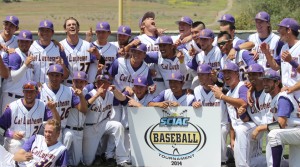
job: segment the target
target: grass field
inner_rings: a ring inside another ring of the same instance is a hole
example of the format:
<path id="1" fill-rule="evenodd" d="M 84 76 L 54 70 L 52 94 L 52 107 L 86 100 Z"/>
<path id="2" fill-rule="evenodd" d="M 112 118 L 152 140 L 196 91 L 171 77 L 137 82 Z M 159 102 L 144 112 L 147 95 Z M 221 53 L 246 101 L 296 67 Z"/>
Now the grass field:
<path id="1" fill-rule="evenodd" d="M 89 0 L 85 1 L 81 0 L 23 0 L 20 2 L 16 2 L 8 3 L 0 2 L 0 17 L 3 18 L 7 15 L 15 15 L 19 17 L 20 21 L 20 28 L 23 29 L 36 30 L 40 21 L 44 19 L 48 19 L 54 22 L 56 32 L 57 30 L 63 30 L 63 23 L 66 18 L 72 16 L 78 19 L 81 25 L 81 30 L 86 31 L 90 26 L 94 28 L 98 21 L 108 21 L 111 25 L 112 30 L 116 30 L 118 25 L 118 0 Z M 181 16 L 189 16 L 194 20 L 201 20 L 208 24 L 213 23 L 219 11 L 223 10 L 227 5 L 227 0 L 199 0 L 199 2 L 191 2 L 175 0 L 170 0 L 155 2 L 147 2 L 139 0 L 123 0 L 123 13 L 124 20 L 123 24 L 128 25 L 134 30 L 138 30 L 138 19 L 147 11 L 151 11 L 155 12 L 158 27 L 166 28 L 169 30 L 178 30 L 175 21 L 179 20 Z M 208 27 L 215 29 L 218 27 Z"/>

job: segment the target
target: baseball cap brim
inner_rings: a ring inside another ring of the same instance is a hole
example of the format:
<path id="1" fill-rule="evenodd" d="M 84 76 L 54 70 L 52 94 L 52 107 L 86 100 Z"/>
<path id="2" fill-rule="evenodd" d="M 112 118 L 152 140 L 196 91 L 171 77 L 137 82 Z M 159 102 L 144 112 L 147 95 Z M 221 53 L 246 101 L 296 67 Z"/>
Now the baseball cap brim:
<path id="1" fill-rule="evenodd" d="M 2 21 L 5 22 L 9 22 L 13 24 L 14 26 L 18 27 L 18 24 L 17 26 L 14 22 L 7 20 Z"/>
<path id="2" fill-rule="evenodd" d="M 117 34 L 125 35 L 128 36 L 132 36 L 126 33 L 121 32 L 117 32 Z"/>
<path id="3" fill-rule="evenodd" d="M 132 85 L 137 86 L 141 86 L 146 87 L 148 86 L 142 83 L 135 83 Z"/>

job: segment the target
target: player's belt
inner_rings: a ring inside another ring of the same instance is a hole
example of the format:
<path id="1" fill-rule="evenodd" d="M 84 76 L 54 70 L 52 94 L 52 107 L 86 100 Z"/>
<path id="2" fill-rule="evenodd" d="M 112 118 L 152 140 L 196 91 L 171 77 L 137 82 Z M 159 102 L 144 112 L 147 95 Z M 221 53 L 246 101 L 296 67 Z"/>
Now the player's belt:
<path id="1" fill-rule="evenodd" d="M 83 129 L 83 127 L 71 127 L 67 125 L 66 128 L 73 130 L 80 131 L 84 130 Z"/>
<path id="2" fill-rule="evenodd" d="M 94 123 L 87 123 L 84 125 L 88 126 L 92 126 L 96 124 Z"/>
<path id="3" fill-rule="evenodd" d="M 13 93 L 8 92 L 8 96 L 19 99 L 25 97 L 23 96 L 17 95 Z"/>
<path id="4" fill-rule="evenodd" d="M 153 81 L 160 82 L 164 82 L 163 78 L 154 78 Z"/>

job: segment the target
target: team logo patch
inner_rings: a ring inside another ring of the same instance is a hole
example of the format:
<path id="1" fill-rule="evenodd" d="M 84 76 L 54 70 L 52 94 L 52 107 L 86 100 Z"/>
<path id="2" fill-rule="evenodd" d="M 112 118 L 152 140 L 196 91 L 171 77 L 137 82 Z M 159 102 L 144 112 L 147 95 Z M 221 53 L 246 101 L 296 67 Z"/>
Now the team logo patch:
<path id="1" fill-rule="evenodd" d="M 44 21 L 44 26 L 47 27 L 48 25 L 47 21 Z"/>
<path id="2" fill-rule="evenodd" d="M 56 66 L 53 66 L 53 71 L 56 72 L 57 70 Z"/>
<path id="3" fill-rule="evenodd" d="M 226 15 L 224 15 L 223 18 L 223 20 L 226 20 Z"/>
<path id="4" fill-rule="evenodd" d="M 142 81 L 140 77 L 138 79 L 139 84 L 140 83 L 142 82 Z"/>
<path id="5" fill-rule="evenodd" d="M 79 72 L 78 74 L 78 78 L 81 78 L 81 74 Z"/>
<path id="6" fill-rule="evenodd" d="M 252 66 L 251 67 L 250 65 L 249 70 L 252 71 Z"/>
<path id="7" fill-rule="evenodd" d="M 258 13 L 258 18 L 261 18 L 261 13 Z"/>
<path id="8" fill-rule="evenodd" d="M 27 36 L 25 32 L 23 32 L 23 36 L 22 34 L 23 38 L 24 38 L 28 37 Z"/>
<path id="9" fill-rule="evenodd" d="M 127 32 L 126 31 L 126 27 L 123 27 L 122 30 L 123 33 Z"/>
<path id="10" fill-rule="evenodd" d="M 174 80 L 175 77 L 175 74 L 173 73 L 172 72 L 171 76 Z"/>
<path id="11" fill-rule="evenodd" d="M 183 18 L 182 16 L 181 21 L 184 21 L 184 17 Z"/>
<path id="12" fill-rule="evenodd" d="M 13 16 L 10 16 L 9 20 L 12 21 L 13 20 Z"/>
<path id="13" fill-rule="evenodd" d="M 182 164 L 185 160 L 190 159 L 195 157 L 194 154 L 199 151 L 205 146 L 206 142 L 206 134 L 202 128 L 198 125 L 191 123 L 188 114 L 187 110 L 179 111 L 172 113 L 166 110 L 162 110 L 163 114 L 159 121 L 159 123 L 151 125 L 146 131 L 144 135 L 145 142 L 149 148 L 157 152 L 160 158 L 167 159 L 171 161 L 177 160 L 177 163 Z"/>
<path id="14" fill-rule="evenodd" d="M 100 24 L 100 28 L 103 29 L 103 26 L 101 22 Z"/>

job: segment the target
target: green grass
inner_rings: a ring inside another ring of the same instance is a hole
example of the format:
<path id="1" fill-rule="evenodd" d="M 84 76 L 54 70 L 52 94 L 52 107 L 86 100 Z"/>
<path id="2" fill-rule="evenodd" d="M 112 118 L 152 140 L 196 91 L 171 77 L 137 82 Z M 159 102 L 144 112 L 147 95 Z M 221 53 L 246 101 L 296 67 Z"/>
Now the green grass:
<path id="1" fill-rule="evenodd" d="M 20 21 L 20 29 L 36 30 L 40 21 L 44 19 L 48 19 L 54 22 L 55 30 L 63 30 L 63 23 L 66 18 L 72 16 L 78 19 L 81 25 L 81 30 L 84 31 L 88 30 L 90 26 L 94 28 L 98 21 L 108 21 L 111 25 L 111 30 L 116 30 L 118 25 L 118 0 L 90 0 L 86 1 L 80 0 L 23 0 L 20 2 L 16 2 L 8 3 L 0 2 L 0 17 L 4 19 L 5 15 L 15 15 L 19 17 Z M 178 30 L 175 21 L 179 20 L 181 16 L 189 16 L 194 20 L 201 20 L 208 24 L 213 23 L 219 10 L 223 10 L 227 4 L 227 0 L 205 0 L 198 2 L 192 2 L 175 0 L 171 1 L 172 0 L 161 2 L 150 2 L 131 0 L 123 0 L 123 16 L 124 20 L 123 24 L 128 25 L 134 30 L 138 30 L 138 19 L 147 11 L 153 11 L 156 15 L 156 22 L 158 27 L 166 28 L 169 30 Z M 218 27 L 210 27 L 209 28 L 215 29 Z"/>

